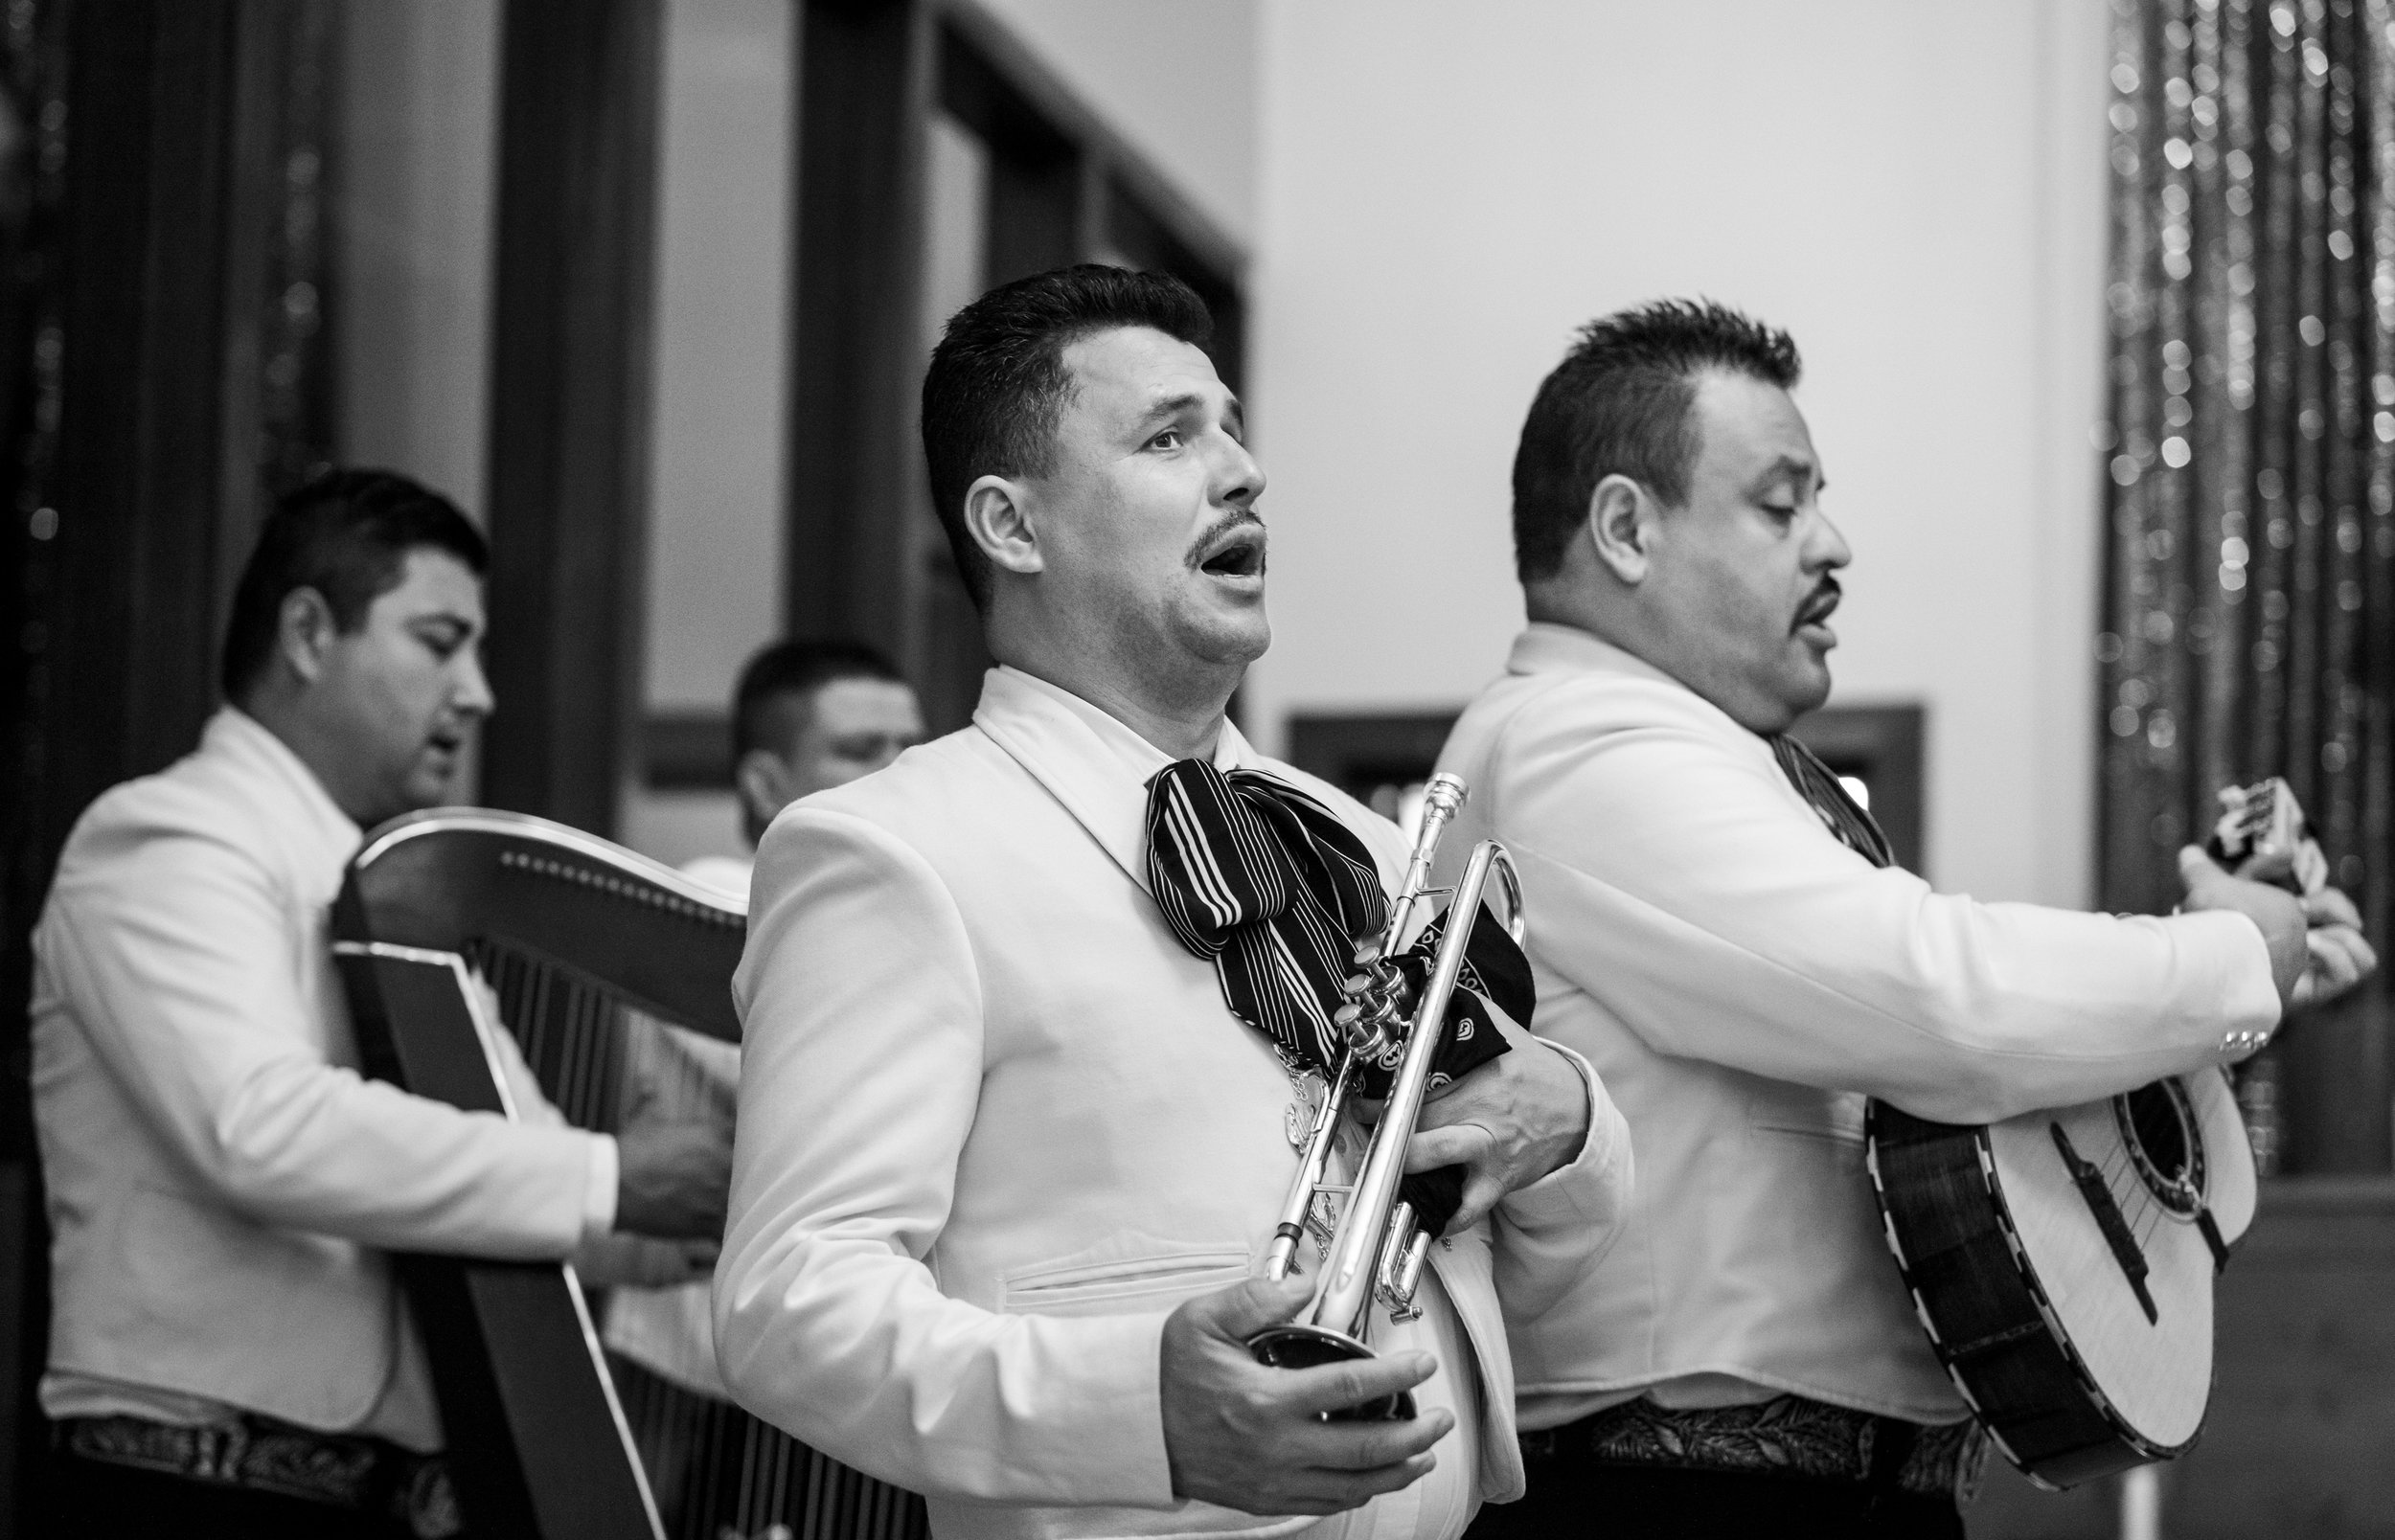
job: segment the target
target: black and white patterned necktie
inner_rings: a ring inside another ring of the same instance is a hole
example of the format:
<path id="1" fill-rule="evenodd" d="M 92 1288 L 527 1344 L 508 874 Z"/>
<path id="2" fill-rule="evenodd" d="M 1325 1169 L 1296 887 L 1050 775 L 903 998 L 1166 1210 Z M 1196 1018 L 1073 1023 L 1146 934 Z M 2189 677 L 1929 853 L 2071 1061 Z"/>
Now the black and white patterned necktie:
<path id="1" fill-rule="evenodd" d="M 1345 1047 L 1332 1016 L 1346 1000 L 1346 980 L 1356 972 L 1355 943 L 1382 930 L 1389 911 L 1378 869 L 1360 839 L 1316 799 L 1268 774 L 1241 768 L 1224 773 L 1204 760 L 1183 759 L 1167 766 L 1149 782 L 1147 872 L 1168 926 L 1191 953 L 1214 960 L 1228 1008 L 1298 1063 L 1332 1076 Z M 1484 910 L 1474 926 L 1467 964 L 1434 1064 L 1434 1081 L 1456 1077 L 1506 1050 L 1501 1034 L 1475 1019 L 1482 995 L 1518 1023 L 1528 1024 L 1536 997 L 1526 958 Z M 1358 1078 L 1362 1095 L 1384 1092 L 1387 1073 L 1367 1067 Z M 1441 925 L 1416 942 L 1413 957 L 1434 948 Z"/>
<path id="2" fill-rule="evenodd" d="M 1318 801 L 1270 775 L 1240 768 L 1224 773 L 1206 761 L 1184 759 L 1158 772 L 1149 784 L 1147 863 L 1151 885 L 1170 930 L 1193 955 L 1212 959 L 1229 1010 L 1273 1042 L 1286 1062 L 1334 1078 L 1345 1046 L 1332 1017 L 1346 999 L 1357 939 L 1377 936 L 1386 923 L 1388 903 L 1377 868 L 1360 839 Z M 1537 998 L 1527 958 L 1484 907 L 1475 917 L 1467 957 L 1432 1062 L 1432 1085 L 1455 1078 L 1510 1050 L 1487 1014 L 1486 999 L 1521 1025 L 1529 1024 Z M 1401 1188 L 1431 1234 L 1440 1234 L 1461 1200 L 1461 1167 L 1409 1174 Z M 1361 1097 L 1385 1097 L 1392 1076 L 1388 1069 L 1359 1064 L 1354 1083 Z M 1400 962 L 1419 983 L 1443 924 L 1429 929 Z"/>

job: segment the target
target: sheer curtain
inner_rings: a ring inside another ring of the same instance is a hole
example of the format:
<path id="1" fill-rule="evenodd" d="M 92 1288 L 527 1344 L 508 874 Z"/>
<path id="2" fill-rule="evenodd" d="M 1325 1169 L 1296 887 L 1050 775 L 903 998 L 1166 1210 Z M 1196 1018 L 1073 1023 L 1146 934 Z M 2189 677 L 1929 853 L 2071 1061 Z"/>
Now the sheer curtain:
<path id="1" fill-rule="evenodd" d="M 2111 119 L 2110 419 L 2098 433 L 2110 478 L 2101 676 L 2100 888 L 2111 909 L 2161 911 L 2176 897 L 2173 849 L 2209 828 L 2219 787 L 2274 774 L 2288 778 L 2384 956 L 2395 878 L 2389 705 L 2395 697 L 2395 0 L 2114 0 Z M 2267 1159 L 2285 1170 L 2385 1171 L 2390 1165 L 2386 993 L 2383 982 L 2300 1024 L 2247 1074 L 2242 1089 Z"/>

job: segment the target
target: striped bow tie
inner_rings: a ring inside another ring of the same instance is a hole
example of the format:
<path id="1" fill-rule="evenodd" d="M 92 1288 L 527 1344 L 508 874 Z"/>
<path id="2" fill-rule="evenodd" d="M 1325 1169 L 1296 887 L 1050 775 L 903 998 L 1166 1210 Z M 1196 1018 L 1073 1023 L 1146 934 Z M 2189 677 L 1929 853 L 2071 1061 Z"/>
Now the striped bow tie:
<path id="1" fill-rule="evenodd" d="M 1214 960 L 1226 1003 L 1234 1014 L 1275 1043 L 1289 1061 L 1333 1076 L 1344 1046 L 1332 1016 L 1346 1000 L 1345 982 L 1356 971 L 1355 943 L 1382 930 L 1389 911 L 1378 870 L 1361 840 L 1321 803 L 1272 776 L 1243 769 L 1224 773 L 1206 761 L 1187 759 L 1169 765 L 1150 781 L 1148 875 L 1168 925 L 1190 953 Z M 1433 1061 L 1433 1085 L 1456 1077 L 1507 1050 L 1476 995 L 1491 999 L 1517 1023 L 1527 1024 L 1536 999 L 1527 962 L 1502 928 L 1483 913 L 1474 928 L 1467 967 L 1448 1011 L 1448 1030 Z M 1389 1074 L 1367 1066 L 1357 1083 L 1364 1096 L 1384 1095 Z M 1408 955 L 1412 967 L 1436 944 L 1433 930 Z"/>
<path id="2" fill-rule="evenodd" d="M 1849 795 L 1833 771 L 1809 749 L 1790 736 L 1780 735 L 1768 738 L 1782 770 L 1834 836 L 1880 868 L 1894 865 L 1892 849 L 1876 820 Z"/>

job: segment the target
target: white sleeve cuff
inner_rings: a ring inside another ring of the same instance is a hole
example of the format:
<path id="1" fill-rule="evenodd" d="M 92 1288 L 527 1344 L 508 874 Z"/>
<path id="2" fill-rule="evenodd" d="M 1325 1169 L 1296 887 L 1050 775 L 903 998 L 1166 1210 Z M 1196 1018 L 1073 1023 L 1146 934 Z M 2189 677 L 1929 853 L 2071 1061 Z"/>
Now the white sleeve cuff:
<path id="1" fill-rule="evenodd" d="M 582 1212 L 582 1234 L 584 1239 L 594 1239 L 611 1234 L 615 1225 L 619 1180 L 619 1155 L 616 1141 L 611 1135 L 594 1135 L 589 1142 L 590 1153 Z"/>

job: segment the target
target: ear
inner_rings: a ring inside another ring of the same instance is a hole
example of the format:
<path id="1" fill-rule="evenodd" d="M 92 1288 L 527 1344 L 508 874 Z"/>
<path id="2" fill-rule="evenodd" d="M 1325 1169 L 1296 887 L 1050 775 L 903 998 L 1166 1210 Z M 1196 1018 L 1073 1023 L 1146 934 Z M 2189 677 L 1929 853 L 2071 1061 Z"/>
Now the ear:
<path id="1" fill-rule="evenodd" d="M 1017 574 L 1034 574 L 1045 569 L 1027 502 L 1027 489 L 1022 483 L 987 474 L 973 482 L 965 495 L 965 521 L 968 532 L 995 567 Z"/>
<path id="2" fill-rule="evenodd" d="M 337 634 L 337 626 L 328 601 L 317 588 L 303 586 L 287 592 L 278 608 L 277 653 L 287 668 L 302 682 L 312 683 L 321 676 L 326 666 L 326 658 Z"/>
<path id="3" fill-rule="evenodd" d="M 742 805 L 751 820 L 760 827 L 770 823 L 780 810 L 791 801 L 789 768 L 780 756 L 767 749 L 752 749 L 742 757 L 735 768 L 735 784 Z"/>
<path id="4" fill-rule="evenodd" d="M 1617 473 L 1604 477 L 1591 493 L 1585 530 L 1599 562 L 1624 584 L 1635 586 L 1647 577 L 1652 567 L 1659 509 L 1647 489 L 1632 478 Z"/>

